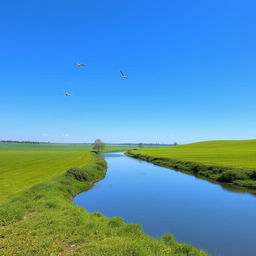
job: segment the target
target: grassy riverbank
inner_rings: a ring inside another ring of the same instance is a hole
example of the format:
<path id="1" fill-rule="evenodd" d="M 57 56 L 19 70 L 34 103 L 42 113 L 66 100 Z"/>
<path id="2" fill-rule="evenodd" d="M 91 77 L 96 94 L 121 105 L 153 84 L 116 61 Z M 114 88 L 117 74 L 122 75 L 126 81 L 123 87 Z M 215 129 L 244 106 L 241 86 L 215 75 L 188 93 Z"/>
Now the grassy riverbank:
<path id="1" fill-rule="evenodd" d="M 2 203 L 12 196 L 16 195 L 26 190 L 35 184 L 49 180 L 55 176 L 62 174 L 67 169 L 75 166 L 80 167 L 92 163 L 92 159 L 91 155 L 87 153 L 91 148 L 91 146 L 83 144 L 42 144 L 8 143 L 0 143 L 0 204 Z M 127 150 L 134 147 L 128 146 L 110 145 L 105 148 L 106 152 L 114 151 Z"/>
<path id="2" fill-rule="evenodd" d="M 148 161 L 158 165 L 192 173 L 196 175 L 203 176 L 216 181 L 232 183 L 241 186 L 256 189 L 256 140 L 247 140 L 243 141 L 211 141 L 195 143 L 165 148 L 154 148 L 135 150 L 129 151 L 128 155 Z"/>
<path id="3" fill-rule="evenodd" d="M 206 252 L 200 251 L 189 245 L 178 243 L 169 235 L 164 236 L 162 240 L 156 240 L 144 234 L 138 224 L 126 224 L 119 218 L 107 218 L 99 213 L 90 214 L 84 209 L 73 204 L 71 200 L 76 194 L 90 188 L 93 183 L 103 178 L 106 171 L 106 164 L 103 158 L 87 151 L 80 151 L 81 155 L 77 152 L 73 155 L 69 152 L 63 155 L 59 155 L 59 149 L 46 157 L 47 161 L 41 163 L 42 171 L 30 168 L 28 159 L 19 172 L 15 169 L 22 163 L 22 154 L 16 166 L 12 165 L 17 156 L 17 152 L 13 153 L 9 163 L 16 174 L 11 177 L 11 170 L 2 172 L 2 164 L 0 168 L 1 175 L 10 185 L 10 189 L 17 193 L 16 189 L 12 186 L 13 180 L 25 176 L 29 182 L 31 177 L 36 184 L 27 189 L 22 185 L 19 194 L 14 196 L 10 194 L 10 198 L 2 203 L 0 210 L 0 255 L 9 256 L 52 256 L 77 255 L 99 256 L 103 255 L 142 256 L 160 255 L 187 256 L 206 256 Z M 65 162 L 61 167 L 53 172 L 46 168 L 54 169 L 50 159 L 58 165 Z M 38 161 L 44 159 L 45 151 L 40 151 L 42 155 L 37 152 Z M 31 154 L 32 160 L 35 152 L 28 150 L 27 155 Z M 69 168 L 77 163 L 81 168 Z M 38 181 L 34 176 L 34 172 L 38 172 Z M 6 161 L 5 168 L 9 165 Z M 64 166 L 68 171 L 63 171 Z M 40 179 L 41 183 L 37 184 Z"/>

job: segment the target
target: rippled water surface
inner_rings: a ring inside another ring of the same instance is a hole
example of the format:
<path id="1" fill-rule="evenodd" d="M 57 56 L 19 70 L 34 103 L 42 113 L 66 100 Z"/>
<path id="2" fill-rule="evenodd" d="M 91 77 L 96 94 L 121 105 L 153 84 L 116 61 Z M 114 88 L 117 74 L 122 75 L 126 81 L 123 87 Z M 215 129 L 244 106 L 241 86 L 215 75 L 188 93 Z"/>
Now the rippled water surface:
<path id="1" fill-rule="evenodd" d="M 127 157 L 120 152 L 104 154 L 105 159 L 108 163 L 107 177 L 94 185 L 92 189 L 80 194 L 73 199 L 76 204 L 85 208 L 90 212 L 98 211 L 109 217 L 118 216 L 122 217 L 127 223 L 136 223 L 141 224 L 144 232 L 154 237 L 158 238 L 168 232 L 173 234 L 178 241 L 189 243 L 197 247 L 205 250 L 216 256 L 256 256 L 256 196 L 231 187 L 212 183 L 183 173 L 161 167 L 142 161 Z"/>

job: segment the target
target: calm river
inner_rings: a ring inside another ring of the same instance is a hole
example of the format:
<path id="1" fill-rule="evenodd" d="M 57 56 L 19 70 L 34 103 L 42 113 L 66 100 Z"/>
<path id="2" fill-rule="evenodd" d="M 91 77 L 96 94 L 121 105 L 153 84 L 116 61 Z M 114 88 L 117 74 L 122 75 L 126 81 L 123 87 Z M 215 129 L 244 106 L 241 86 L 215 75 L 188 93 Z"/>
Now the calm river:
<path id="1" fill-rule="evenodd" d="M 90 212 L 98 211 L 109 217 L 120 216 L 128 223 L 136 223 L 141 224 L 144 232 L 154 237 L 158 238 L 167 233 L 172 233 L 175 237 L 177 241 L 188 243 L 205 250 L 215 256 L 251 256 L 256 255 L 256 195 L 243 192 L 230 187 L 212 183 L 186 174 L 161 167 L 125 156 L 121 152 L 103 154 L 108 164 L 107 177 L 94 185 L 92 189 L 80 194 L 73 199 L 76 204 L 85 208 Z"/>

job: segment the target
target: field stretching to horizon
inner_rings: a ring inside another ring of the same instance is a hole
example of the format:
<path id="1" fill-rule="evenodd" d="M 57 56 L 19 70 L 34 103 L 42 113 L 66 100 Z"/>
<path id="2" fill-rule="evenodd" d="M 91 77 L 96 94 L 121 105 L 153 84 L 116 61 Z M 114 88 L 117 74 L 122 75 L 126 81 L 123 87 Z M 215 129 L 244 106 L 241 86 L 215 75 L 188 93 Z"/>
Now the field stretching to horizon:
<path id="1" fill-rule="evenodd" d="M 86 164 L 90 164 L 92 160 L 91 156 L 88 152 L 93 149 L 90 145 L 84 144 L 41 144 L 19 143 L 0 143 L 0 204 L 10 197 L 24 191 L 35 184 L 46 181 L 57 175 L 64 173 L 69 168 L 74 167 L 81 167 Z M 104 151 L 117 151 L 130 149 L 135 147 L 127 146 L 107 145 Z"/>
<path id="2" fill-rule="evenodd" d="M 256 140 L 221 140 L 219 141 L 210 141 L 200 142 L 176 146 L 161 148 L 147 148 L 129 151 L 128 155 L 138 158 L 163 166 L 189 172 L 222 182 L 233 183 L 242 186 L 255 189 L 256 187 Z"/>
<path id="3" fill-rule="evenodd" d="M 227 166 L 242 168 L 256 168 L 256 140 L 222 140 L 218 141 L 209 141 L 199 142 L 187 144 L 176 146 L 161 148 L 145 148 L 141 150 L 138 150 L 138 152 L 158 157 L 168 157 L 173 159 L 189 161 L 198 162 L 208 164 Z"/>

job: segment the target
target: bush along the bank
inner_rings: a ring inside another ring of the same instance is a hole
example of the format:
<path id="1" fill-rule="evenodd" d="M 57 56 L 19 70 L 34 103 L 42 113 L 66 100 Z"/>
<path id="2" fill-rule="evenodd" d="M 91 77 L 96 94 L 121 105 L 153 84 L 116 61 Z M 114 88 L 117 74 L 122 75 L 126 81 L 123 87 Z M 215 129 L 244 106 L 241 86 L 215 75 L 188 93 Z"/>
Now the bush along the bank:
<path id="1" fill-rule="evenodd" d="M 86 166 L 83 168 L 70 168 L 66 173 L 47 182 L 36 185 L 20 195 L 13 198 L 0 208 L 0 255 L 11 256 L 15 255 L 24 256 L 56 256 L 71 255 L 82 256 L 86 255 L 95 256 L 186 256 L 207 256 L 205 252 L 197 249 L 187 244 L 177 243 L 171 235 L 164 236 L 162 240 L 157 240 L 146 235 L 142 231 L 140 225 L 124 223 L 122 219 L 118 217 L 112 218 L 106 218 L 100 213 L 89 213 L 82 208 L 77 206 L 70 201 L 75 195 L 82 191 L 89 189 L 93 183 L 103 178 L 106 171 L 106 163 L 102 157 L 93 154 L 95 161 L 93 166 Z"/>
<path id="2" fill-rule="evenodd" d="M 80 181 L 87 181 L 91 179 L 89 178 L 91 178 L 89 173 L 87 172 L 86 168 L 72 168 L 67 171 L 66 175 L 70 175 L 74 177 L 76 179 Z"/>
<path id="3" fill-rule="evenodd" d="M 252 189 L 256 189 L 256 170 L 245 169 L 220 166 L 207 165 L 193 162 L 176 160 L 168 158 L 155 157 L 138 153 L 131 150 L 126 153 L 129 156 L 147 161 L 157 165 L 165 167 L 174 169 L 179 171 L 183 171 L 191 173 L 197 176 L 201 176 L 220 182 L 230 183 Z"/>

